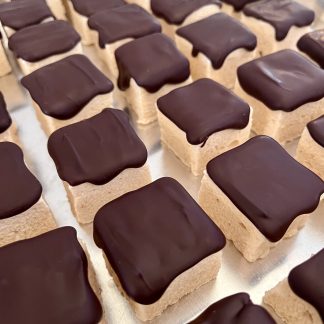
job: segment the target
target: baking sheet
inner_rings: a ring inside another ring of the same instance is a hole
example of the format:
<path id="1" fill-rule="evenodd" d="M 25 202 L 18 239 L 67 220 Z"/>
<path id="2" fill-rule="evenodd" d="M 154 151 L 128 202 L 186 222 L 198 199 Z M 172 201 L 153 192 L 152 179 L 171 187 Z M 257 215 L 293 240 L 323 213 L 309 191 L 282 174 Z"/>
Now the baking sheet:
<path id="1" fill-rule="evenodd" d="M 291 269 L 324 247 L 324 201 L 310 218 L 305 228 L 293 238 L 285 241 L 271 251 L 267 258 L 251 264 L 247 262 L 229 242 L 223 252 L 222 266 L 216 281 L 212 281 L 184 298 L 175 305 L 168 308 L 160 317 L 150 322 L 165 324 L 185 323 L 201 312 L 212 303 L 228 295 L 239 292 L 248 292 L 255 303 L 261 303 L 264 293 L 286 277 Z M 14 74 L 0 78 L 0 90 L 4 92 L 13 120 L 18 126 L 20 139 L 27 159 L 33 171 L 41 182 L 43 186 L 44 196 L 60 226 L 70 225 L 76 228 L 79 236 L 86 244 L 97 274 L 99 284 L 102 290 L 103 305 L 105 312 L 105 316 L 109 323 L 116 324 L 141 323 L 135 316 L 125 299 L 121 296 L 112 279 L 107 272 L 101 252 L 94 244 L 92 237 L 92 225 L 80 226 L 76 221 L 71 211 L 63 185 L 58 176 L 53 162 L 47 152 L 47 138 L 37 120 L 29 98 L 16 80 L 21 76 L 11 56 L 11 62 L 14 67 Z M 153 180 L 165 176 L 170 176 L 178 180 L 196 200 L 200 185 L 201 177 L 195 177 L 189 171 L 168 149 L 162 149 L 159 139 L 159 130 L 157 124 L 153 124 L 146 127 L 136 128 L 137 132 L 146 145 L 149 153 L 148 162 Z M 103 64 L 96 56 L 93 47 L 86 47 L 85 52 L 104 73 L 105 69 Z M 285 148 L 293 155 L 296 147 L 296 141 Z M 319 19 L 316 26 L 324 25 L 324 16 L 322 23 Z"/>

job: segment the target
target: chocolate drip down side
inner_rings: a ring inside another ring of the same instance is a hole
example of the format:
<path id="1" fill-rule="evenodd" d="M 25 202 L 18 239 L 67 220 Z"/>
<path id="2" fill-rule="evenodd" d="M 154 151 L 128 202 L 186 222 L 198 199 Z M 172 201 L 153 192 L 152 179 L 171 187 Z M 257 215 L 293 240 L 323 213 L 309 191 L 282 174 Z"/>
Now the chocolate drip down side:
<path id="1" fill-rule="evenodd" d="M 7 110 L 7 108 L 5 100 L 3 95 L 0 91 L 0 134 L 4 132 L 11 126 L 12 122 L 11 118 Z"/>
<path id="2" fill-rule="evenodd" d="M 253 2 L 260 1 L 258 0 L 223 0 L 223 2 L 232 6 L 236 12 L 241 11 L 244 7 L 246 5 Z"/>

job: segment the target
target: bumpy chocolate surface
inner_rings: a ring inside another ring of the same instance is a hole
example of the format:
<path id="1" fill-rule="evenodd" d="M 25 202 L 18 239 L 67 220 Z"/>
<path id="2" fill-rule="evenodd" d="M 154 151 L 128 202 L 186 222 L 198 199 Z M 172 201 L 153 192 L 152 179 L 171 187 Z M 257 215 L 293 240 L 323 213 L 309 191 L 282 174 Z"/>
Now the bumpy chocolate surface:
<path id="1" fill-rule="evenodd" d="M 223 2 L 227 4 L 232 5 L 235 11 L 239 11 L 243 9 L 243 7 L 249 3 L 255 2 L 260 0 L 222 0 Z"/>
<path id="2" fill-rule="evenodd" d="M 41 23 L 44 20 L 54 16 L 50 10 L 45 1 L 37 0 L 15 0 L 17 1 L 5 2 L 0 4 L 0 20 L 3 25 L 11 28 L 15 30 L 19 30 L 23 28 Z"/>
<path id="3" fill-rule="evenodd" d="M 88 19 L 88 24 L 91 29 L 98 31 L 99 35 L 99 44 L 102 49 L 106 45 L 126 38 L 137 38 L 152 34 L 161 32 L 161 27 L 158 21 L 141 7 L 136 5 L 126 5 L 110 10 L 102 11 L 95 14 Z"/>
<path id="4" fill-rule="evenodd" d="M 262 102 L 269 108 L 273 110 L 280 110 L 288 112 L 292 111 L 307 103 L 317 101 L 324 97 L 324 70 L 314 65 L 311 61 L 294 51 L 290 50 L 283 50 L 252 61 L 242 65 L 238 69 L 238 79 L 242 88 L 250 95 Z"/>
<path id="5" fill-rule="evenodd" d="M 58 173 L 61 179 L 73 186 L 88 182 L 97 185 L 101 185 L 107 183 L 127 168 L 135 168 L 143 166 L 147 159 L 147 151 L 144 145 L 137 136 L 130 124 L 126 113 L 120 110 L 112 109 L 105 109 L 100 114 L 88 119 L 62 128 L 54 132 L 50 137 L 48 143 L 48 150 L 56 165 Z"/>
<path id="6" fill-rule="evenodd" d="M 1 199 L 0 208 L 0 220 L 14 216 L 27 210 L 35 204 L 40 199 L 42 191 L 42 188 L 40 183 L 28 169 L 24 162 L 23 153 L 17 145 L 9 142 L 2 142 L 0 145 L 0 195 Z"/>
<path id="7" fill-rule="evenodd" d="M 109 9 L 111 9 L 122 6 L 126 4 L 126 2 L 122 0 L 71 0 L 72 3 L 75 10 L 81 15 L 89 17 L 95 13 L 98 12 Z"/>
<path id="8" fill-rule="evenodd" d="M 313 139 L 320 145 L 324 148 L 324 115 L 319 118 L 315 120 L 310 122 L 307 126 L 310 133 Z"/>
<path id="9" fill-rule="evenodd" d="M 305 53 L 316 62 L 324 69 L 324 29 L 320 29 L 322 30 L 317 30 L 309 33 L 305 35 L 298 41 L 297 45 L 299 49 L 300 50 Z"/>
<path id="10" fill-rule="evenodd" d="M 82 55 L 73 55 L 39 69 L 25 77 L 21 81 L 23 85 L 29 92 L 34 101 L 38 104 L 43 113 L 54 118 L 64 120 L 71 118 L 81 111 L 92 99 L 98 95 L 110 93 L 113 89 L 113 84 L 103 73 L 96 68 L 86 56 Z"/>
<path id="11" fill-rule="evenodd" d="M 3 95 L 0 91 L 0 134 L 7 130 L 10 126 L 12 123 L 11 117 L 10 116 L 7 110 L 7 108 L 5 100 Z"/>
<path id="12" fill-rule="evenodd" d="M 215 5 L 221 8 L 221 1 L 217 0 L 151 0 L 151 7 L 152 11 L 156 16 L 165 20 L 170 24 L 181 25 L 188 16 L 197 10 L 207 5 Z"/>
<path id="13" fill-rule="evenodd" d="M 160 111 L 186 133 L 188 142 L 194 145 L 204 144 L 212 134 L 227 129 L 242 129 L 248 125 L 250 114 L 250 110 L 249 106 L 232 92 L 214 81 L 209 79 L 201 79 L 189 85 L 175 90 L 159 99 L 157 103 Z"/>
<path id="14" fill-rule="evenodd" d="M 181 28 L 177 30 L 177 34 L 190 42 L 193 45 L 192 56 L 196 56 L 201 52 L 211 61 L 214 69 L 218 69 L 221 68 L 227 56 L 234 51 L 241 48 L 251 51 L 256 48 L 257 41 L 256 36 L 235 19 L 223 13 L 219 13 L 201 20 L 197 22 Z"/>
<path id="15" fill-rule="evenodd" d="M 162 87 L 167 84 L 177 84 L 185 81 L 190 75 L 190 69 L 188 60 L 179 51 L 168 37 L 160 33 L 145 36 L 128 43 L 118 48 L 115 53 L 117 63 L 119 71 L 118 86 L 121 90 L 126 90 L 130 85 L 130 79 L 133 78 L 138 86 L 145 88 L 149 92 L 153 93 L 158 91 Z"/>
<path id="16" fill-rule="evenodd" d="M 76 323 L 81 324 L 98 323 L 102 315 L 102 310 L 99 301 L 92 290 L 87 278 L 87 258 L 77 239 L 76 232 L 72 227 L 63 227 L 31 239 L 20 241 L 0 248 L 0 260 L 1 264 L 0 273 L 0 304 L 1 322 L 8 324 L 24 323 L 29 324 L 41 323 L 52 324 L 65 324 Z"/>
<path id="17" fill-rule="evenodd" d="M 302 27 L 310 25 L 314 21 L 315 15 L 313 11 L 302 5 L 298 2 L 293 0 L 262 0 L 246 5 L 243 10 L 245 15 L 250 16 L 254 18 L 259 19 L 268 23 L 275 29 L 276 39 L 278 41 L 285 39 L 288 33 L 292 26 Z"/>
<path id="18" fill-rule="evenodd" d="M 80 40 L 80 36 L 78 34 L 69 23 L 65 21 L 57 20 L 33 26 L 30 26 L 18 31 L 12 36 L 9 39 L 8 47 L 14 52 L 15 56 L 29 62 L 36 62 L 51 56 L 67 52 L 73 49 Z"/>
<path id="19" fill-rule="evenodd" d="M 320 315 L 323 322 L 324 320 L 324 302 L 323 298 L 324 284 L 323 278 L 324 268 L 324 249 L 318 253 L 305 262 L 293 269 L 290 273 L 288 277 L 288 281 L 291 288 L 295 294 L 313 306 L 314 306 Z"/>
<path id="20" fill-rule="evenodd" d="M 172 178 L 162 178 L 142 188 L 124 195 L 100 209 L 95 218 L 94 225 L 94 237 L 97 245 L 102 248 L 119 279 L 123 288 L 129 297 L 141 304 L 151 304 L 157 301 L 163 294 L 172 281 L 178 276 L 195 265 L 208 256 L 221 250 L 225 245 L 225 237 L 217 227 L 179 183 Z"/>
<path id="21" fill-rule="evenodd" d="M 251 139 L 242 145 L 217 157 L 206 165 L 208 174 L 213 181 L 246 217 L 258 228 L 260 232 L 272 242 L 277 242 L 283 237 L 293 220 L 300 215 L 310 213 L 315 210 L 324 191 L 324 182 L 317 176 L 295 160 L 275 141 L 271 138 L 266 136 L 258 136 Z"/>
<path id="22" fill-rule="evenodd" d="M 215 303 L 208 308 L 198 317 L 189 324 L 217 324 L 215 323 L 223 324 L 249 324 L 253 323 L 266 324 L 275 324 L 275 322 L 268 312 L 262 307 L 254 304 L 250 299 L 249 295 L 245 293 L 240 293 L 227 297 Z"/>

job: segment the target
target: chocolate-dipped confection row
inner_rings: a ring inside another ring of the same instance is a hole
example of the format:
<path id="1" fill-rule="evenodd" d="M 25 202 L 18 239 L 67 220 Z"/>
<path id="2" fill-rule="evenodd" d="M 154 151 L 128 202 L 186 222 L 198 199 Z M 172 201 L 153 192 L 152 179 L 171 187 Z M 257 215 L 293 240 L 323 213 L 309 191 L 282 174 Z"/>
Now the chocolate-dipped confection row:
<path id="1" fill-rule="evenodd" d="M 307 127 L 312 137 L 317 143 L 323 147 L 324 147 L 324 115 L 317 119 L 308 123 Z"/>
<path id="2" fill-rule="evenodd" d="M 7 106 L 3 95 L 1 91 L 0 94 L 0 134 L 7 130 L 10 126 L 12 123 L 11 117 L 10 116 L 7 110 Z"/>

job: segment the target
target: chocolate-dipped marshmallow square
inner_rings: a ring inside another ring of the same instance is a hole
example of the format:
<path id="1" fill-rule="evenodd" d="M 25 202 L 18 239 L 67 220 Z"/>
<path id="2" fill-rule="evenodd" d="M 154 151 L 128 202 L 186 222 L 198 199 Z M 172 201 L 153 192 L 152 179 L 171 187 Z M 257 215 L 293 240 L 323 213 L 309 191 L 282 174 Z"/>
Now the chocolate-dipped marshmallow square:
<path id="1" fill-rule="evenodd" d="M 23 74 L 27 75 L 42 67 L 66 57 L 75 54 L 82 54 L 82 49 L 79 35 L 67 21 L 58 20 L 27 27 L 18 31 L 9 38 L 8 46 L 13 52 L 16 57 Z"/>
<path id="2" fill-rule="evenodd" d="M 72 323 L 85 324 L 91 323 L 96 324 L 101 323 L 102 309 L 99 301 L 95 293 L 100 292 L 97 288 L 94 271 L 91 264 L 77 239 L 76 230 L 71 227 L 62 227 L 30 239 L 17 242 L 0 248 L 0 261 L 1 265 L 0 274 L 0 310 L 2 323 L 11 324 L 21 323 L 28 324 L 44 323 L 49 324 L 68 324 Z"/>
<path id="3" fill-rule="evenodd" d="M 162 142 L 178 156 L 182 162 L 188 166 L 194 175 L 200 175 L 206 167 L 206 165 L 211 159 L 225 151 L 241 144 L 249 138 L 252 121 L 252 112 L 249 106 L 232 92 L 214 81 L 209 79 L 201 79 L 189 85 L 175 90 L 157 100 L 158 111 L 158 117 L 160 128 Z"/>
<path id="4" fill-rule="evenodd" d="M 12 120 L 7 110 L 7 106 L 5 100 L 5 99 L 1 91 L 0 92 L 0 142 L 8 141 L 13 142 L 17 142 L 18 140 L 17 135 L 17 131 L 16 127 L 12 122 Z"/>
<path id="5" fill-rule="evenodd" d="M 223 13 L 219 13 L 184 27 L 177 30 L 176 41 L 179 49 L 183 52 L 190 62 L 191 73 L 194 80 L 206 77 L 213 79 L 228 88 L 233 88 L 236 80 L 236 70 L 239 65 L 245 62 L 252 60 L 256 55 L 256 44 L 257 46 L 256 36 L 237 20 Z"/>
<path id="6" fill-rule="evenodd" d="M 38 118 L 47 134 L 50 134 L 57 129 L 93 116 L 102 111 L 102 109 L 112 106 L 113 102 L 113 84 L 101 71 L 97 69 L 87 57 L 83 55 L 73 55 L 39 69 L 25 77 L 21 81 L 22 85 L 28 90 L 33 100 L 33 104 L 37 114 Z"/>
<path id="7" fill-rule="evenodd" d="M 126 98 L 128 106 L 135 116 L 138 124 L 147 124 L 157 119 L 156 103 L 157 99 L 174 89 L 189 83 L 191 80 L 189 62 L 181 52 L 176 47 L 173 41 L 162 33 L 156 33 L 132 41 L 119 47 L 115 52 L 116 60 L 119 74 L 117 83 L 118 87 Z"/>
<path id="8" fill-rule="evenodd" d="M 54 132 L 50 137 L 48 143 L 48 151 L 56 165 L 58 173 L 65 185 L 74 215 L 80 223 L 88 223 L 92 222 L 96 212 L 106 203 L 129 191 L 136 189 L 151 182 L 149 170 L 146 164 L 147 156 L 147 150 L 130 125 L 127 114 L 121 110 L 111 109 L 105 109 L 101 113 L 83 121 L 64 127 Z"/>
<path id="9" fill-rule="evenodd" d="M 301 324 L 322 324 L 324 321 L 324 303 L 323 296 L 324 286 L 323 282 L 324 264 L 324 249 L 323 249 L 303 263 L 296 267 L 289 273 L 288 278 L 283 280 L 276 286 L 264 295 L 263 302 L 268 308 L 282 323 Z"/>
<path id="10" fill-rule="evenodd" d="M 216 277 L 220 268 L 221 258 L 221 251 L 225 245 L 224 235 L 180 184 L 172 178 L 161 178 L 153 183 L 124 195 L 102 207 L 96 215 L 94 223 L 94 238 L 97 246 L 103 250 L 107 266 L 122 294 L 126 297 L 133 308 L 138 318 L 144 321 L 152 319 L 160 314 L 170 305 L 175 304 L 178 300 Z"/>
<path id="11" fill-rule="evenodd" d="M 249 324 L 253 323 L 264 324 L 274 324 L 276 323 L 267 310 L 262 307 L 258 305 L 253 304 L 248 294 L 244 293 L 238 293 L 220 300 L 210 306 L 201 314 L 195 319 L 188 324 L 214 324 L 218 323 L 225 324 Z"/>
<path id="12" fill-rule="evenodd" d="M 296 159 L 301 163 L 306 166 L 311 170 L 318 175 L 324 180 L 324 113 L 321 117 L 308 123 L 303 132 L 300 140 L 298 144 L 296 155 Z"/>
<path id="13" fill-rule="evenodd" d="M 19 147 L 15 144 L 10 142 L 1 142 L 0 145 L 0 229 L 0 246 L 8 244 L 12 242 L 36 236 L 57 227 L 55 221 L 46 203 L 42 197 L 42 186 L 32 173 L 28 169 L 24 161 L 23 153 Z"/>
<path id="14" fill-rule="evenodd" d="M 243 14 L 241 17 L 241 21 L 253 31 L 257 35 L 258 41 L 258 49 L 263 56 L 283 49 L 296 49 L 296 44 L 300 37 L 311 30 L 311 25 L 315 19 L 315 14 L 312 10 L 293 0 L 262 0 L 246 5 L 243 10 Z"/>
<path id="15" fill-rule="evenodd" d="M 80 34 L 84 45 L 91 45 L 95 43 L 95 38 L 91 35 L 91 31 L 88 25 L 88 20 L 93 14 L 104 11 L 109 10 L 126 5 L 126 1 L 122 0 L 67 0 L 67 4 L 71 18 L 71 21 L 74 27 Z"/>
<path id="16" fill-rule="evenodd" d="M 238 69 L 238 81 L 234 91 L 243 99 L 250 104 L 253 110 L 253 122 L 252 129 L 258 134 L 271 136 L 282 144 L 292 140 L 300 136 L 304 128 L 308 122 L 320 116 L 324 113 L 324 71 L 302 55 L 292 50 L 284 50 L 263 57 L 242 65 Z"/>
<path id="17" fill-rule="evenodd" d="M 88 21 L 89 28 L 93 31 L 94 42 L 99 55 L 105 63 L 113 80 L 117 80 L 118 76 L 118 70 L 115 57 L 115 51 L 121 46 L 135 39 L 148 35 L 161 32 L 161 27 L 156 18 L 151 15 L 141 7 L 137 5 L 133 5 L 129 4 L 109 10 L 101 11 L 91 16 Z"/>
<path id="18" fill-rule="evenodd" d="M 271 249 L 283 239 L 294 236 L 303 226 L 307 220 L 308 214 L 313 212 L 318 206 L 321 196 L 324 192 L 324 183 L 319 177 L 295 160 L 275 141 L 271 138 L 266 136 L 256 136 L 240 146 L 220 155 L 207 164 L 207 172 L 203 178 L 199 195 L 200 204 L 206 212 L 222 230 L 227 238 L 233 242 L 235 246 L 249 262 L 253 262 L 260 258 L 265 258 Z"/>
<path id="19" fill-rule="evenodd" d="M 7 75 L 7 74 L 11 73 L 12 70 L 9 62 L 5 51 L 4 46 L 3 40 L 1 32 L 0 33 L 0 77 Z"/>

